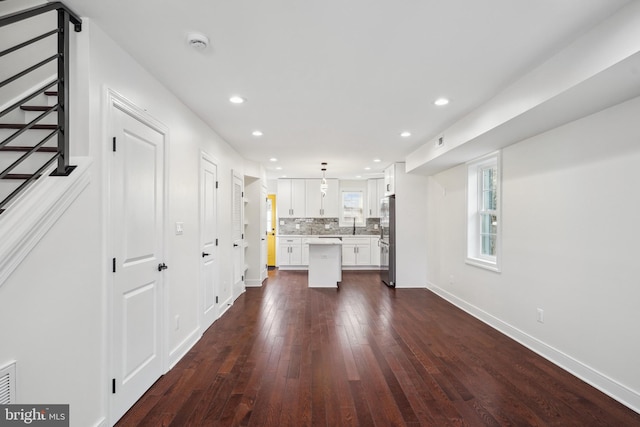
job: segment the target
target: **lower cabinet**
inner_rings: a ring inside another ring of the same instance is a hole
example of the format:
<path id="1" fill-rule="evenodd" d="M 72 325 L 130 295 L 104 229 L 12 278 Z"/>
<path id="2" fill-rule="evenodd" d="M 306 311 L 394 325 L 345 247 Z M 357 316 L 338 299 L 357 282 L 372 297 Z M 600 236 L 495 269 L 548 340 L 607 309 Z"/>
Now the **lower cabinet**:
<path id="1" fill-rule="evenodd" d="M 340 236 L 342 240 L 342 265 L 345 267 L 380 267 L 380 248 L 378 242 L 380 238 L 371 236 Z M 284 236 L 278 236 L 278 266 L 286 268 L 291 267 L 294 269 L 305 269 L 309 262 L 309 248 L 308 241 L 311 236 L 296 236 L 292 237 Z"/>
<path id="2" fill-rule="evenodd" d="M 371 238 L 367 237 L 361 238 L 343 237 L 342 252 L 342 266 L 354 266 L 371 265 Z"/>
<path id="3" fill-rule="evenodd" d="M 378 267 L 382 264 L 380 263 L 381 259 L 381 253 L 380 246 L 379 242 L 381 238 L 377 237 L 375 238 L 371 238 L 371 248 L 370 252 L 371 256 L 371 265 Z"/>
<path id="4" fill-rule="evenodd" d="M 308 245 L 309 238 L 302 238 L 301 241 L 302 265 L 308 266 L 309 264 L 309 243 Z"/>
<path id="5" fill-rule="evenodd" d="M 303 264 L 302 259 L 302 249 L 301 238 L 282 238 L 281 236 L 278 247 L 278 262 L 280 266 L 287 266 L 294 265 L 298 266 Z M 307 260 L 308 258 L 308 251 L 307 253 Z"/>

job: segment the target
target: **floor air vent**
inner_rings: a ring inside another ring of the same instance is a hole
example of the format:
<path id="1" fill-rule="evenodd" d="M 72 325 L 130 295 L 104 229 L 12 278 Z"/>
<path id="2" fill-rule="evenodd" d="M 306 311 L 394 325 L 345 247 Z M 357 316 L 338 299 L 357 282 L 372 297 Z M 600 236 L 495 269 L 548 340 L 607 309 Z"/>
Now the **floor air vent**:
<path id="1" fill-rule="evenodd" d="M 0 405 L 11 404 L 15 403 L 15 383 L 16 367 L 15 362 L 0 369 Z"/>

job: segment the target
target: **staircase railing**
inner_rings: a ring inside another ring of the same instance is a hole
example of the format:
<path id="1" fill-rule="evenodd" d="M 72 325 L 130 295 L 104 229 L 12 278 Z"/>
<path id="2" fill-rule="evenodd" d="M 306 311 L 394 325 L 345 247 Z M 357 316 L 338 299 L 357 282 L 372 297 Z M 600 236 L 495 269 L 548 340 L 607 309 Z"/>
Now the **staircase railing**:
<path id="1" fill-rule="evenodd" d="M 4 152 L 24 152 L 21 156 L 5 169 L 0 171 L 0 179 L 16 179 L 24 181 L 9 194 L 0 201 L 0 214 L 4 208 L 57 161 L 57 166 L 51 176 L 68 176 L 75 168 L 69 164 L 69 92 L 70 88 L 69 57 L 69 31 L 70 23 L 74 25 L 75 32 L 80 32 L 82 28 L 82 20 L 61 2 L 52 2 L 0 17 L 0 28 L 49 12 L 57 11 L 57 28 L 43 33 L 0 52 L 0 58 L 57 34 L 57 52 L 44 58 L 38 62 L 0 82 L 0 88 L 16 81 L 52 62 L 57 60 L 57 74 L 56 79 L 44 85 L 0 112 L 0 120 L 16 109 L 41 112 L 36 118 L 27 123 L 14 124 L 0 123 L 0 128 L 17 129 L 15 133 L 0 142 L 0 156 Z M 11 173 L 34 153 L 52 152 L 55 153 L 32 173 L 24 174 Z M 26 146 L 10 144 L 24 134 L 34 130 L 52 130 L 40 142 Z M 24 104 L 43 94 L 57 98 L 56 104 L 50 107 L 28 106 Z M 53 112 L 57 112 L 57 125 L 41 124 L 42 120 Z M 57 135 L 57 147 L 45 147 L 46 143 Z"/>

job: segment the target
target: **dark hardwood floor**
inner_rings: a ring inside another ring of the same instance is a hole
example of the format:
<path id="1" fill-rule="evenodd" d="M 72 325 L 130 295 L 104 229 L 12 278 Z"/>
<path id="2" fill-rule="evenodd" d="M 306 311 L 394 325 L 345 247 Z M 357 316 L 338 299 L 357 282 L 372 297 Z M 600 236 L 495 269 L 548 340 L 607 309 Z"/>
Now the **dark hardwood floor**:
<path id="1" fill-rule="evenodd" d="M 271 272 L 263 288 L 249 288 L 173 369 L 160 379 L 119 422 L 117 426 L 213 426 L 222 425 L 314 426 L 640 426 L 640 415 L 632 411 L 426 290 L 390 289 L 380 283 L 378 275 L 372 272 L 345 272 L 340 289 L 308 289 L 306 272 Z"/>

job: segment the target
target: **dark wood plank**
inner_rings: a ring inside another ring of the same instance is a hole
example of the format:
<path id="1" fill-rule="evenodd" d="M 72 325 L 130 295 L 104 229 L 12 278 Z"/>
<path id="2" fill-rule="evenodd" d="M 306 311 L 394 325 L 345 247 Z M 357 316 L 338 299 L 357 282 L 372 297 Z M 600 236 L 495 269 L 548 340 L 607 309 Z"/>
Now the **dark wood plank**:
<path id="1" fill-rule="evenodd" d="M 640 415 L 624 406 L 426 290 L 386 288 L 376 272 L 345 272 L 339 289 L 308 289 L 306 272 L 283 272 L 272 270 L 263 288 L 249 288 L 173 369 L 161 378 L 119 422 L 117 426 L 419 426 L 640 426 Z"/>

